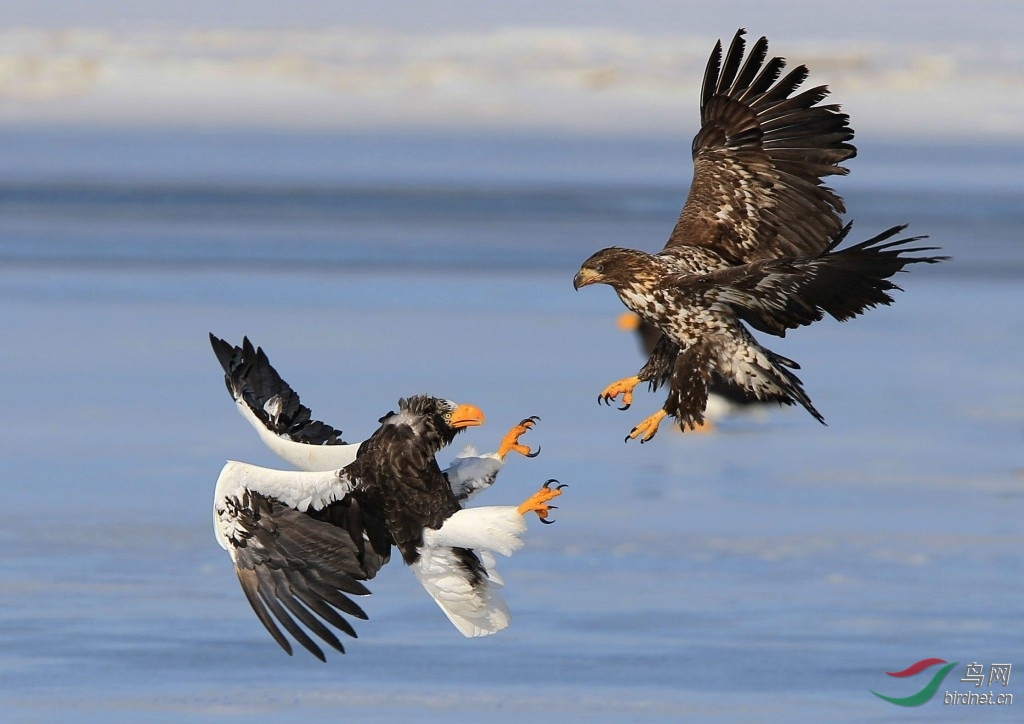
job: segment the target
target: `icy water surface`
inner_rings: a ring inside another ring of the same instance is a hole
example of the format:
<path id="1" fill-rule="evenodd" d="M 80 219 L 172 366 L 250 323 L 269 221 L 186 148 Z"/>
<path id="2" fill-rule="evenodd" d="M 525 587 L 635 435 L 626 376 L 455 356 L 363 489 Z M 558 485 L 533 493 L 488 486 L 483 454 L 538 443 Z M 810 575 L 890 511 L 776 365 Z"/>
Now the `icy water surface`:
<path id="1" fill-rule="evenodd" d="M 0 467 L 7 513 L 0 539 L 0 711 L 17 721 L 249 721 L 256 717 L 463 720 L 674 720 L 1012 719 L 1014 707 L 943 707 L 943 690 L 966 690 L 965 664 L 1024 663 L 1021 518 L 1024 513 L 1024 258 L 1021 189 L 948 185 L 913 193 L 897 187 L 898 169 L 886 166 L 846 191 L 857 240 L 905 220 L 956 259 L 901 276 L 898 303 L 846 324 L 824 322 L 767 345 L 802 364 L 801 377 L 829 427 L 794 409 L 727 419 L 712 436 L 663 432 L 643 447 L 621 440 L 661 399 L 642 392 L 627 413 L 597 406 L 597 391 L 642 363 L 634 341 L 614 327 L 621 306 L 606 287 L 573 292 L 570 281 L 582 257 L 611 243 L 657 248 L 673 222 L 683 192 L 660 177 L 648 185 L 606 169 L 595 184 L 536 165 L 535 172 L 468 183 L 456 172 L 430 183 L 424 164 L 409 163 L 408 180 L 327 179 L 280 172 L 254 181 L 211 173 L 200 179 L 162 170 L 139 184 L 131 172 L 90 178 L 86 161 L 75 175 L 5 180 L 0 190 L 0 318 L 5 414 L 0 422 Z M 487 640 L 462 640 L 408 572 L 394 562 L 373 581 L 358 639 L 323 665 L 301 652 L 289 659 L 253 617 L 210 527 L 212 486 L 226 457 L 277 466 L 233 408 L 205 336 L 211 331 L 232 341 L 249 334 L 320 417 L 360 440 L 402 395 L 428 392 L 478 404 L 489 421 L 457 441 L 492 450 L 507 426 L 530 414 L 543 419 L 526 440 L 544 450 L 535 460 L 513 459 L 480 504 L 516 504 L 548 477 L 570 483 L 552 527 L 531 523 L 526 549 L 502 564 L 513 627 Z M 933 700 L 918 709 L 895 708 L 868 693 L 904 696 L 918 691 L 930 673 L 902 680 L 884 676 L 930 656 L 958 662 Z M 1021 693 L 1017 672 L 999 692 Z"/>

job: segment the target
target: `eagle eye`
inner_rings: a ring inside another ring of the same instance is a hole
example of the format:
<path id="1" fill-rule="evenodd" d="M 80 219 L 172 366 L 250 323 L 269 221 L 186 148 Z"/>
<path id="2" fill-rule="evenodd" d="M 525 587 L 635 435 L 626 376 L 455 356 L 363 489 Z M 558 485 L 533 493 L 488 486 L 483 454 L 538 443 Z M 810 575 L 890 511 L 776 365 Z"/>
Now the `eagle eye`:
<path id="1" fill-rule="evenodd" d="M 594 267 L 594 271 L 598 272 L 599 273 L 603 273 L 604 271 L 604 266 L 603 264 L 599 264 Z"/>

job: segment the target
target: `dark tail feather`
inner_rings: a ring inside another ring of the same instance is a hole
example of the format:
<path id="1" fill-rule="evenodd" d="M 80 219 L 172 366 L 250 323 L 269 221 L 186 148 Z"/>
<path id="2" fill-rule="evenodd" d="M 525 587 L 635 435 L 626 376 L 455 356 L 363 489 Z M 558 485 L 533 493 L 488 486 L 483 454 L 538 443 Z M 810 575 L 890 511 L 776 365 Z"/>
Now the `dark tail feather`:
<path id="1" fill-rule="evenodd" d="M 801 380 L 789 369 L 800 369 L 796 363 L 769 350 L 765 350 L 772 364 L 772 369 L 767 371 L 775 384 L 782 393 L 771 398 L 782 404 L 791 405 L 799 403 L 821 424 L 826 425 L 823 415 L 815 408 L 809 397 L 803 388 Z"/>
<path id="2" fill-rule="evenodd" d="M 838 251 L 833 251 L 850 230 L 849 224 L 834 239 L 825 254 L 796 264 L 805 266 L 811 275 L 801 291 L 801 297 L 808 303 L 823 310 L 839 321 L 847 320 L 874 306 L 891 304 L 894 300 L 888 292 L 901 289 L 889 279 L 910 264 L 922 263 L 933 264 L 950 258 L 945 256 L 909 256 L 923 252 L 936 251 L 938 247 L 918 246 L 906 246 L 928 237 L 917 236 L 887 241 L 905 229 L 906 225 L 895 226 L 868 240 Z"/>
<path id="3" fill-rule="evenodd" d="M 739 316 L 760 331 L 784 337 L 786 330 L 813 323 L 827 314 L 840 321 L 848 320 L 875 306 L 891 304 L 894 300 L 890 292 L 901 289 L 889 279 L 910 264 L 939 262 L 950 258 L 943 256 L 910 256 L 937 249 L 925 246 L 907 246 L 927 237 L 919 236 L 890 240 L 904 229 L 905 225 L 895 226 L 868 240 L 838 251 L 836 247 L 844 240 L 852 227 L 849 223 L 835 236 L 822 254 L 813 257 L 774 260 L 749 266 L 756 271 L 737 282 L 729 281 L 718 293 L 720 298 L 731 303 Z"/>

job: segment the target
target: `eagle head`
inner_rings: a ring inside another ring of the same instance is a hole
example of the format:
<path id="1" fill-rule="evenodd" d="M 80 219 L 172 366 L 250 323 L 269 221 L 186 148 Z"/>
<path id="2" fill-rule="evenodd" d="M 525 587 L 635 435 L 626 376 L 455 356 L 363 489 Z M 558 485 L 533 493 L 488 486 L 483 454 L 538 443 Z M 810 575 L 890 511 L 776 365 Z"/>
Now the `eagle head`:
<path id="1" fill-rule="evenodd" d="M 646 278 L 654 279 L 656 275 L 654 269 L 655 265 L 652 255 L 642 251 L 617 247 L 609 247 L 601 250 L 593 254 L 584 262 L 574 278 L 573 283 L 575 289 L 597 283 L 604 283 L 618 289 L 630 283 L 643 282 Z"/>
<path id="2" fill-rule="evenodd" d="M 439 449 L 451 443 L 455 436 L 467 427 L 482 425 L 485 420 L 484 414 L 478 407 L 468 404 L 460 404 L 449 400 L 422 395 L 399 399 L 399 412 L 387 419 L 390 424 L 405 424 L 409 426 Z"/>

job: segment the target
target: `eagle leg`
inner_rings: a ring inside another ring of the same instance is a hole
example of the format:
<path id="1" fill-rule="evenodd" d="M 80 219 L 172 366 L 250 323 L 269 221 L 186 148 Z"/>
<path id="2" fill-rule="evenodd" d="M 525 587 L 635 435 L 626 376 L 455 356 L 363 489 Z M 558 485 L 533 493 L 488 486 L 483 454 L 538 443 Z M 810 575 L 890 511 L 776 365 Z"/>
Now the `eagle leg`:
<path id="1" fill-rule="evenodd" d="M 509 451 L 514 451 L 529 458 L 536 457 L 540 452 L 540 447 L 533 451 L 527 446 L 519 443 L 519 437 L 526 432 L 531 429 L 540 418 L 535 415 L 525 419 L 510 429 L 503 438 L 497 451 L 497 455 L 503 460 Z"/>
<path id="2" fill-rule="evenodd" d="M 517 511 L 521 516 L 531 512 L 536 512 L 542 523 L 549 523 L 554 522 L 546 520 L 551 509 L 555 509 L 555 506 L 550 506 L 546 502 L 562 494 L 562 488 L 567 487 L 566 483 L 558 485 L 554 488 L 550 487 L 552 483 L 558 483 L 553 479 L 548 479 L 540 489 L 518 507 Z"/>
<path id="3" fill-rule="evenodd" d="M 715 424 L 709 419 L 706 416 L 703 421 L 697 422 L 690 422 L 689 427 L 690 431 L 703 434 L 706 433 L 712 433 L 715 429 Z"/>
<path id="4" fill-rule="evenodd" d="M 643 420 L 634 427 L 626 438 L 625 441 L 639 437 L 642 444 L 652 439 L 656 434 L 661 421 L 667 416 L 667 412 L 661 409 Z"/>
<path id="5" fill-rule="evenodd" d="M 632 402 L 633 396 L 633 390 L 640 382 L 639 376 L 630 376 L 616 381 L 607 386 L 600 394 L 598 398 L 599 403 L 603 402 L 608 405 L 621 393 L 623 396 L 622 400 L 623 406 L 619 410 L 625 410 L 629 408 Z"/>

